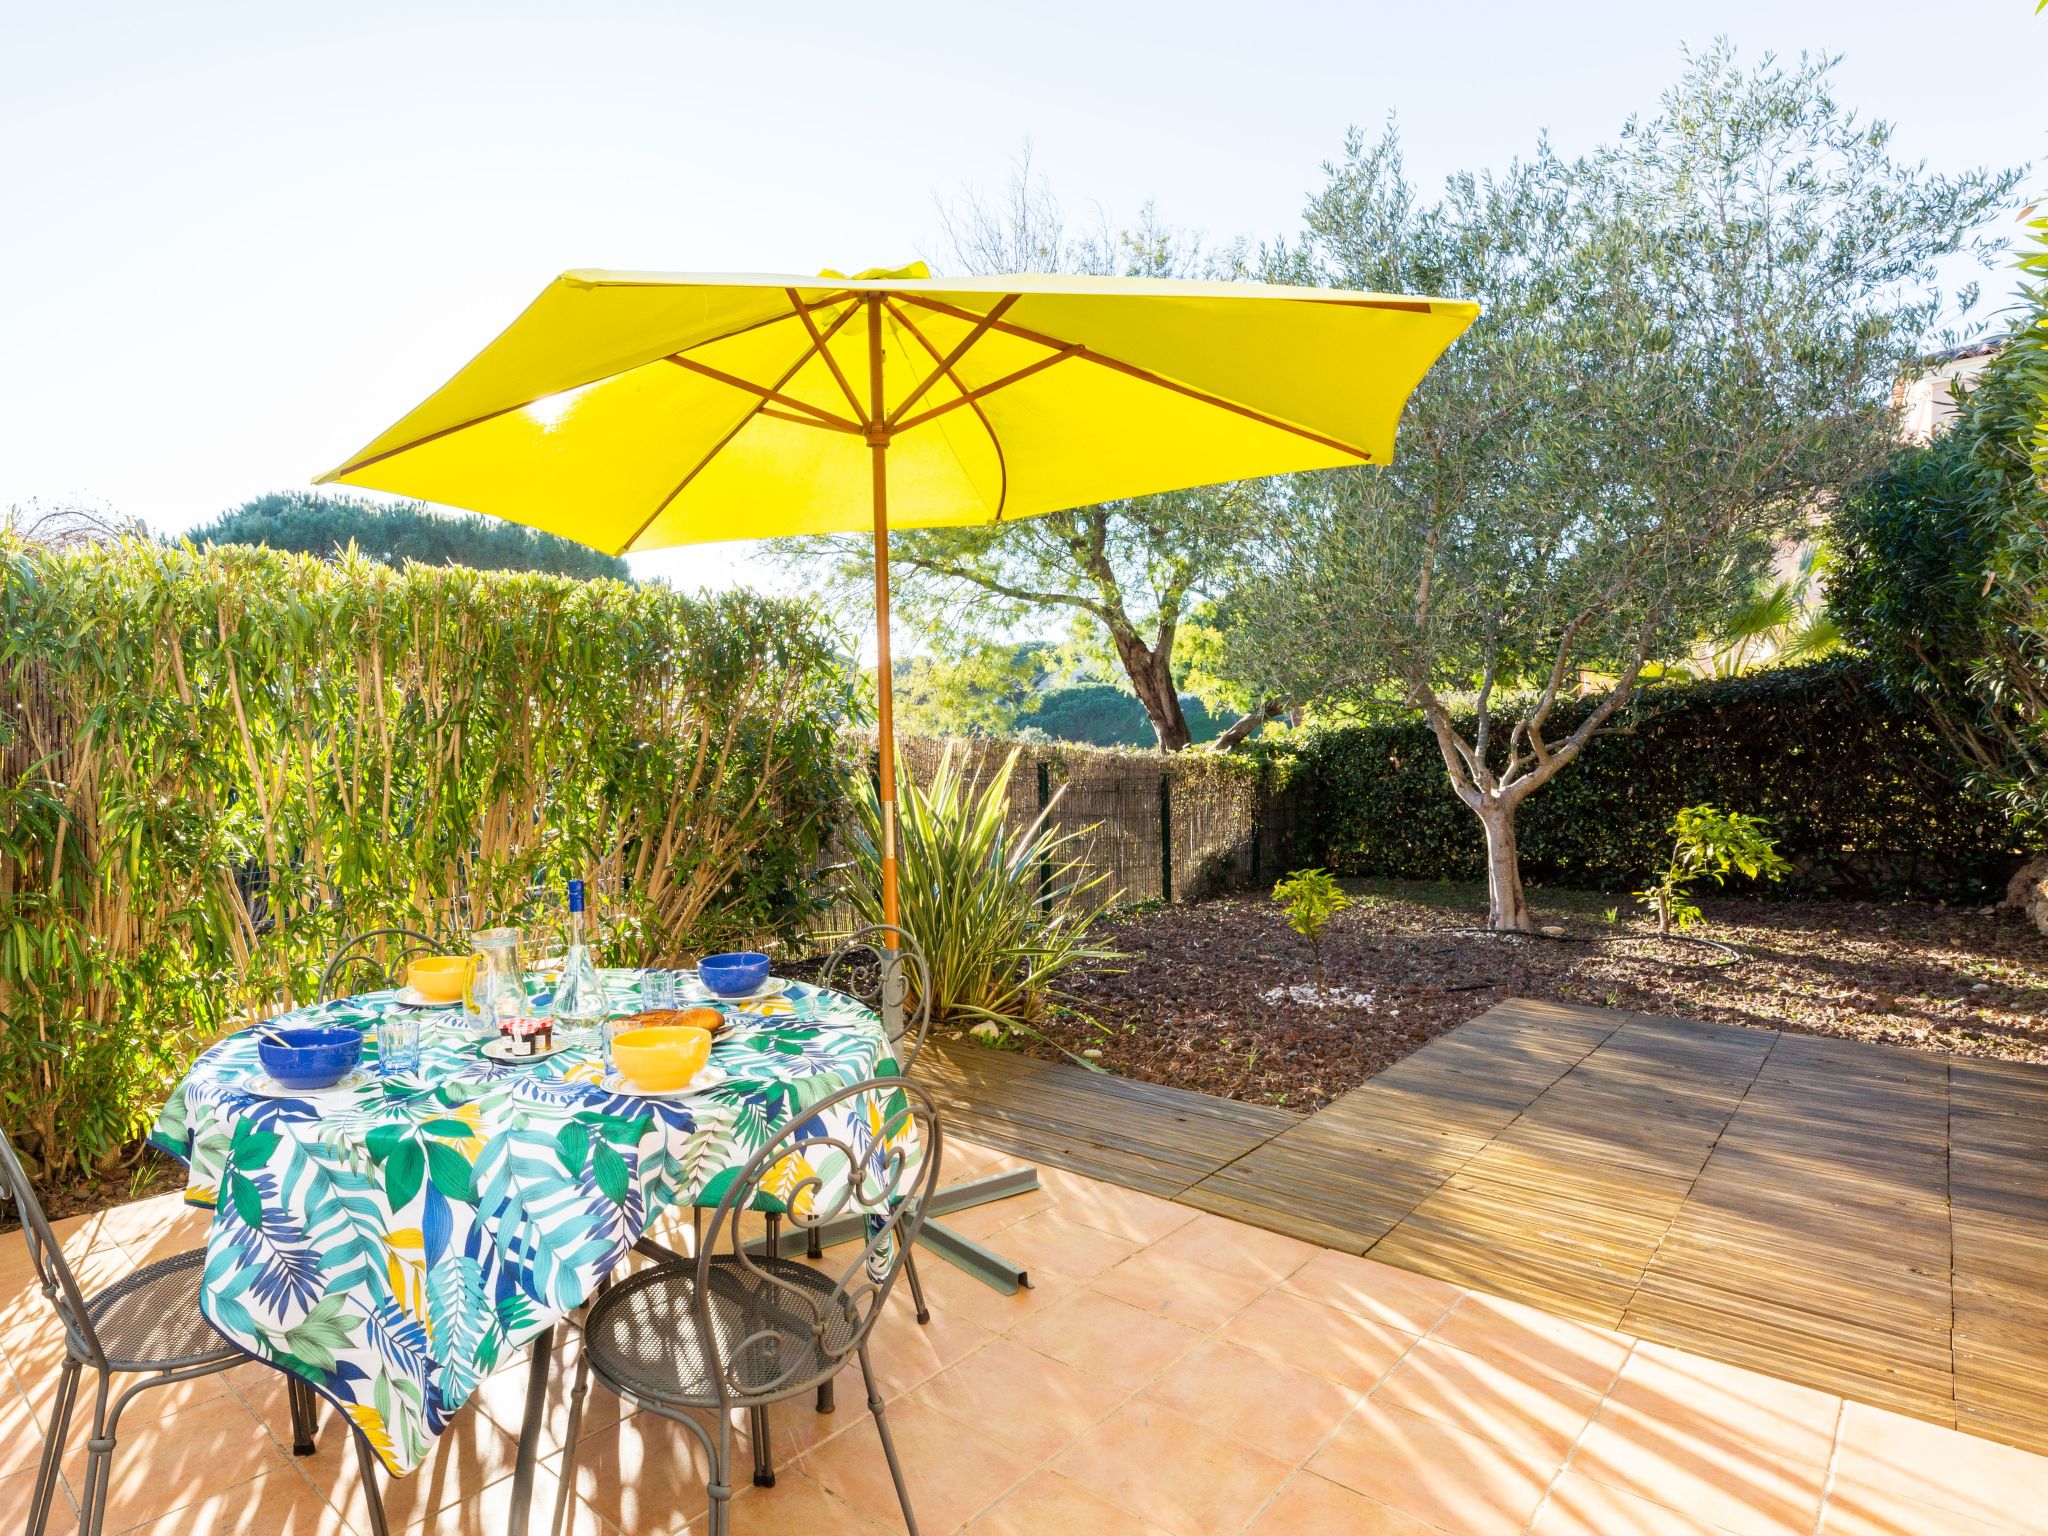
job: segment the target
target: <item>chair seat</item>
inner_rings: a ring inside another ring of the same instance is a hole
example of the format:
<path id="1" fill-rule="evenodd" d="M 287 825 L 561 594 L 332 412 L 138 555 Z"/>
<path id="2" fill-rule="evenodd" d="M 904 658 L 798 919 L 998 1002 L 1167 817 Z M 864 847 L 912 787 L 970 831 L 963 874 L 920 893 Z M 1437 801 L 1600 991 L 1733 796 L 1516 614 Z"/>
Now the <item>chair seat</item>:
<path id="1" fill-rule="evenodd" d="M 859 1321 L 845 1297 L 836 1295 L 836 1279 L 798 1261 L 763 1257 L 745 1261 L 720 1256 L 711 1260 L 709 1310 L 719 1358 L 725 1362 L 730 1399 L 766 1402 L 806 1390 L 841 1369 Z M 616 1391 L 636 1398 L 687 1407 L 717 1407 L 722 1400 L 703 1346 L 695 1304 L 695 1261 L 656 1265 L 614 1286 L 591 1306 L 584 1325 L 584 1346 L 591 1368 Z M 783 1286 L 799 1288 L 793 1297 Z"/>
<path id="2" fill-rule="evenodd" d="M 171 1369 L 242 1356 L 246 1352 L 228 1343 L 203 1319 L 199 1307 L 200 1284 L 206 1257 L 203 1250 L 195 1250 L 146 1266 L 90 1297 L 85 1308 L 112 1370 L 128 1372 L 145 1372 Z"/>

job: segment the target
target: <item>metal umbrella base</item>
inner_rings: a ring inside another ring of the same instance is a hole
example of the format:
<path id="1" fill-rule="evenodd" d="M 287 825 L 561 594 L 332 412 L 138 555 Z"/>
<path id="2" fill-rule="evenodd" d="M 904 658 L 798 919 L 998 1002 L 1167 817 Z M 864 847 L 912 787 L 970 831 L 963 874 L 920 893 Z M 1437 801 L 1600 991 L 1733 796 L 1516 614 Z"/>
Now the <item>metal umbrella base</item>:
<path id="1" fill-rule="evenodd" d="M 1009 1295 L 1029 1286 L 1028 1271 L 992 1250 L 943 1226 L 932 1217 L 993 1202 L 1039 1189 L 1037 1169 L 1026 1167 L 950 1185 L 934 1192 L 927 1203 L 928 1214 L 918 1236 L 919 1244 L 1003 1294 Z M 820 1247 L 866 1239 L 865 1217 L 856 1214 L 840 1217 L 814 1228 L 780 1233 L 775 1251 L 779 1257 L 801 1258 L 808 1252 L 814 1235 Z"/>

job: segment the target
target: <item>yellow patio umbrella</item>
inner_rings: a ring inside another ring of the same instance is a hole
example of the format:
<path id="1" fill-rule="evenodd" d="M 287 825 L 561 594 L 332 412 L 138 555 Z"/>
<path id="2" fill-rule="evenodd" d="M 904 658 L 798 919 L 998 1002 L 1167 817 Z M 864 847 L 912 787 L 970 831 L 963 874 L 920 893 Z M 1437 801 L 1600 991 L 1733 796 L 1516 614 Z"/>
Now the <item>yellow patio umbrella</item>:
<path id="1" fill-rule="evenodd" d="M 843 277 L 572 271 L 559 277 L 495 340 L 405 418 L 321 478 L 478 510 L 618 554 L 700 542 L 872 530 L 875 546 L 884 920 L 898 920 L 887 529 L 984 524 L 1157 491 L 1308 469 L 1389 461 L 1401 407 L 1424 372 L 1479 312 L 1471 302 L 1253 284 L 1038 275 L 932 279 L 922 264 Z"/>

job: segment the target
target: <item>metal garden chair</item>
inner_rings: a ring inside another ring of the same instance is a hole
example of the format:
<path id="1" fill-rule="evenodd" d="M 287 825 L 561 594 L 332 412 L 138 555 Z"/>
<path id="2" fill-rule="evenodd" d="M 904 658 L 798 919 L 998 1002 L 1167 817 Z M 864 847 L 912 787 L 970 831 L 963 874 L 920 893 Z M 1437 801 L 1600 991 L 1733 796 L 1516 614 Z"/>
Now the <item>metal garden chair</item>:
<path id="1" fill-rule="evenodd" d="M 404 927 L 394 926 L 365 931 L 345 940 L 329 961 L 321 977 L 316 1000 L 323 1003 L 361 991 L 379 990 L 404 984 L 406 970 L 412 960 L 442 952 L 442 946 L 426 933 Z"/>
<path id="2" fill-rule="evenodd" d="M 917 1529 L 868 1353 L 868 1337 L 911 1250 L 936 1181 L 943 1144 L 938 1114 L 925 1090 L 900 1078 L 870 1079 L 833 1094 L 784 1127 L 750 1160 L 716 1207 L 697 1257 L 661 1263 L 601 1289 L 585 1316 L 553 1529 L 561 1533 L 574 1486 L 576 1449 L 589 1376 L 648 1410 L 684 1425 L 708 1450 L 711 1536 L 728 1536 L 732 1410 L 748 1410 L 757 1484 L 774 1481 L 766 1413 L 771 1405 L 827 1386 L 850 1359 L 857 1359 L 909 1532 Z M 859 1254 L 840 1276 L 742 1239 L 742 1220 L 773 1180 L 775 1198 L 798 1228 L 818 1228 L 848 1213 L 869 1213 Z M 812 1168 L 824 1158 L 844 1159 L 849 1177 L 832 1202 L 811 1204 L 823 1185 L 814 1173 L 786 1185 L 791 1157 Z M 870 1160 L 877 1130 L 892 1144 L 913 1133 L 922 1158 L 911 1167 L 900 1144 Z M 850 1110 L 850 1133 L 829 1131 L 833 1110 Z"/>
<path id="3" fill-rule="evenodd" d="M 89 1296 L 80 1289 L 9 1139 L 0 1131 L 0 1180 L 19 1214 L 36 1278 L 64 1330 L 66 1353 L 29 1507 L 27 1536 L 42 1536 L 51 1515 L 64 1449 L 83 1374 L 90 1368 L 97 1382 L 79 1523 L 80 1536 L 100 1536 L 105 1521 L 111 1465 L 121 1414 L 135 1397 L 148 1389 L 226 1371 L 255 1357 L 228 1343 L 203 1320 L 198 1302 L 205 1251 L 194 1250 L 152 1263 Z M 295 1455 L 313 1454 L 318 1400 L 309 1385 L 287 1375 Z M 374 1469 L 375 1456 L 358 1434 L 356 1443 L 366 1479 Z M 116 1376 L 139 1378 L 115 1394 Z M 373 1484 L 371 1492 L 379 1536 L 383 1530 Z"/>

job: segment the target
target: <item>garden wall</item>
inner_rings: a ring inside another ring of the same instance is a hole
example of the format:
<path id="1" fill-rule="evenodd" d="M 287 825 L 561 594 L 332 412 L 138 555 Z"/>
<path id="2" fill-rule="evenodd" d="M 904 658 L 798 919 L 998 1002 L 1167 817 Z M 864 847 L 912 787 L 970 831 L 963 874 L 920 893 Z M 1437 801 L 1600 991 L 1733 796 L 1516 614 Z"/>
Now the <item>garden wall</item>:
<path id="1" fill-rule="evenodd" d="M 0 537 L 0 1116 L 34 1156 L 102 1155 L 130 1139 L 200 1041 L 253 1012 L 308 999 L 325 958 L 345 934 L 395 922 L 448 934 L 521 916 L 536 881 L 583 873 L 606 895 L 607 958 L 628 964 L 764 933 L 806 918 L 825 839 L 843 804 L 851 761 L 842 734 L 851 684 L 833 636 L 807 606 L 738 593 L 700 601 L 661 587 L 413 565 L 397 571 L 355 556 L 329 561 L 235 545 L 198 551 L 136 539 L 56 551 Z"/>
<path id="2" fill-rule="evenodd" d="M 1648 689 L 1628 711 L 1624 731 L 1594 739 L 1582 756 L 1526 801 L 1518 820 L 1524 878 L 1556 886 L 1620 892 L 1640 887 L 1669 857 L 1667 826 L 1677 808 L 1703 801 L 1769 818 L 1795 871 L 1779 892 L 1993 900 L 2021 856 L 1999 814 L 1965 790 L 1945 748 L 1929 729 L 1885 703 L 1856 664 L 1836 661 L 1718 681 Z M 1476 817 L 1452 796 L 1438 748 L 1427 726 L 1418 722 L 1334 728 L 1315 732 L 1289 751 L 1286 769 L 1293 824 L 1292 863 L 1321 864 L 1338 873 L 1418 879 L 1483 880 L 1483 840 Z M 1559 708 L 1550 739 L 1565 736 L 1584 703 Z"/>

